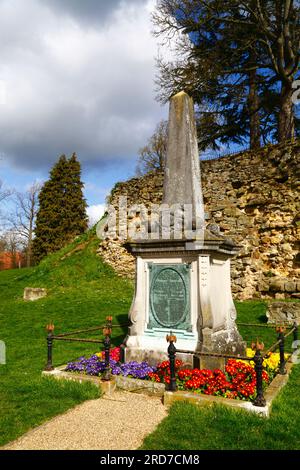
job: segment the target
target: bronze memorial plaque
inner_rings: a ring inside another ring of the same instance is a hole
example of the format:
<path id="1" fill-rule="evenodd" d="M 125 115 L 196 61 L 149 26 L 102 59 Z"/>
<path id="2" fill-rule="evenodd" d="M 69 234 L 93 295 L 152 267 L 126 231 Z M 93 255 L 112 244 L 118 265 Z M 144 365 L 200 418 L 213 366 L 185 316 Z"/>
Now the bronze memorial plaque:
<path id="1" fill-rule="evenodd" d="M 148 328 L 164 328 L 171 329 L 190 330 L 191 326 L 190 321 L 190 265 L 185 263 L 183 264 L 149 264 L 150 280 L 150 304 L 149 321 Z"/>

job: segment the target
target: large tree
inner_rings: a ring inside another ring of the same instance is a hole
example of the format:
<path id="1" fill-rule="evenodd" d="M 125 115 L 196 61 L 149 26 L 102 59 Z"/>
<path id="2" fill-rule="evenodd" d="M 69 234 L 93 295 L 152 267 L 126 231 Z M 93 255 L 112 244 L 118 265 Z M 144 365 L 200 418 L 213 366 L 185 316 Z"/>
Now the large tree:
<path id="1" fill-rule="evenodd" d="M 277 138 L 281 141 L 294 135 L 294 116 L 291 96 L 292 84 L 298 71 L 300 30 L 299 25 L 299 0 L 278 0 L 274 1 L 246 0 L 158 0 L 156 12 L 153 17 L 156 35 L 163 37 L 175 45 L 175 59 L 169 61 L 159 60 L 159 73 L 158 81 L 160 101 L 166 101 L 174 93 L 184 88 L 193 97 L 199 111 L 199 136 L 201 148 L 216 147 L 221 143 L 235 142 L 240 144 L 249 141 L 253 149 L 259 146 L 261 137 L 265 140 Z"/>
<path id="2" fill-rule="evenodd" d="M 48 254 L 58 250 L 74 239 L 74 237 L 83 233 L 87 228 L 86 202 L 83 196 L 83 184 L 81 181 L 81 167 L 74 153 L 69 159 L 63 154 L 51 170 L 49 180 L 45 182 L 39 194 L 39 208 L 36 219 L 35 237 L 33 241 L 33 254 L 36 261 L 39 261 Z"/>

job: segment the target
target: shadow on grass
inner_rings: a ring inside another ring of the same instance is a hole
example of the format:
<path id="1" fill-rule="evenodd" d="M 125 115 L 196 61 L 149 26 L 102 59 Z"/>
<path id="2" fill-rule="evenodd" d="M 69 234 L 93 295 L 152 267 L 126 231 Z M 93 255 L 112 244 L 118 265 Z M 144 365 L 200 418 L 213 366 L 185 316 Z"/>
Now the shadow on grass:
<path id="1" fill-rule="evenodd" d="M 267 316 L 264 314 L 260 315 L 258 318 L 258 322 L 261 323 L 266 324 L 268 320 Z"/>

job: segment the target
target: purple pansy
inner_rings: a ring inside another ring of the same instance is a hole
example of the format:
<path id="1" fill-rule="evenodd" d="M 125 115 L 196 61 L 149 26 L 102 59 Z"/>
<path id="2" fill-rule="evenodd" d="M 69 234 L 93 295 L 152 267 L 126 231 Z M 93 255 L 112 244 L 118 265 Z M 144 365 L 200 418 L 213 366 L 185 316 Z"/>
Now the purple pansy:
<path id="1" fill-rule="evenodd" d="M 156 367 L 151 367 L 147 362 L 143 362 L 139 363 L 135 361 L 130 362 L 121 364 L 110 358 L 110 363 L 111 373 L 114 375 L 121 375 L 136 378 L 142 379 L 146 379 L 149 373 L 152 373 L 156 371 Z M 85 373 L 89 375 L 98 376 L 105 371 L 105 362 L 96 355 L 92 355 L 91 357 L 87 358 L 83 356 L 76 361 L 68 363 L 65 370 L 72 372 L 78 372 Z"/>

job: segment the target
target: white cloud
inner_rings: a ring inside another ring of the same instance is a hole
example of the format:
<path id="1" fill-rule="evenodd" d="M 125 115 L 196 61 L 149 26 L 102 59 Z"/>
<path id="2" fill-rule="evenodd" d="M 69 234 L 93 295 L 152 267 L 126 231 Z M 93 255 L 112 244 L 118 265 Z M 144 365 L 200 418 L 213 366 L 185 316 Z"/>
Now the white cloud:
<path id="1" fill-rule="evenodd" d="M 88 224 L 91 226 L 95 225 L 101 218 L 103 215 L 105 211 L 105 205 L 103 204 L 99 204 L 97 205 L 92 205 L 87 208 L 87 213 L 89 220 Z"/>
<path id="2" fill-rule="evenodd" d="M 54 2 L 51 8 L 50 0 L 0 0 L 0 79 L 6 83 L 6 104 L 1 106 L 0 121 L 0 152 L 17 167 L 30 168 L 47 168 L 54 162 L 59 154 L 77 152 L 81 162 L 93 167 L 115 160 L 135 158 L 138 148 L 143 145 L 164 113 L 154 99 L 154 59 L 157 50 L 155 41 L 151 34 L 150 12 L 155 2 L 151 0 L 127 0 L 107 2 L 106 6 L 93 10 L 96 0 Z M 95 22 L 97 11 L 99 16 Z"/>

